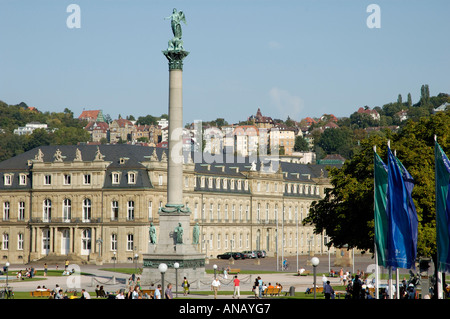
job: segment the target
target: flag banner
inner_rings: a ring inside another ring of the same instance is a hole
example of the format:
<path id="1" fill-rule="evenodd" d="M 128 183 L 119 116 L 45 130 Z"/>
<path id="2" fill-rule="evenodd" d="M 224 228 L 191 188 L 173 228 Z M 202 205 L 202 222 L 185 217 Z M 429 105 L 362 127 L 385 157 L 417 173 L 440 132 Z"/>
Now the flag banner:
<path id="1" fill-rule="evenodd" d="M 387 247 L 388 254 L 387 265 L 392 267 L 410 269 L 415 267 L 414 263 L 416 258 L 417 248 L 418 220 L 414 204 L 411 195 L 414 185 L 414 181 L 412 177 L 397 158 L 392 153 L 388 147 L 388 182 L 386 210 L 388 218 Z"/>
<path id="2" fill-rule="evenodd" d="M 381 266 L 386 267 L 387 253 L 387 242 L 388 220 L 386 212 L 386 201 L 388 181 L 388 169 L 386 165 L 374 150 L 374 223 L 375 241 L 378 257 L 378 265 Z"/>
<path id="3" fill-rule="evenodd" d="M 438 143 L 435 141 L 435 182 L 436 204 L 436 234 L 437 244 L 438 266 L 438 272 L 450 272 L 450 221 L 450 174 L 450 161 Z"/>

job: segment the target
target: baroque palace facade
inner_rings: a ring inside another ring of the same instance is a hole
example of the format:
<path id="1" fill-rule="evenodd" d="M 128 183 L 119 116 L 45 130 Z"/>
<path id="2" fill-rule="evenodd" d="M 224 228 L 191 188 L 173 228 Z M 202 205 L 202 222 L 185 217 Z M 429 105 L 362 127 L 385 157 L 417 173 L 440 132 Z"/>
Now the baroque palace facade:
<path id="1" fill-rule="evenodd" d="M 149 240 L 149 227 L 152 222 L 159 232 L 158 208 L 166 204 L 167 190 L 167 149 L 132 145 L 82 145 L 74 146 L 63 145 L 39 147 L 4 161 L 0 163 L 0 203 L 2 211 L 2 220 L 0 224 L 0 244 L 1 262 L 26 263 L 48 256 L 65 256 L 69 259 L 80 258 L 88 263 L 101 262 L 133 262 L 136 258 L 141 261 L 143 253 L 147 253 Z M 330 187 L 326 174 L 325 166 L 274 161 L 239 162 L 236 157 L 224 158 L 223 163 L 208 163 L 203 159 L 200 164 L 190 152 L 185 154 L 183 195 L 185 203 L 191 210 L 191 226 L 199 224 L 201 232 L 198 249 L 211 258 L 226 251 L 265 250 L 269 256 L 284 256 L 328 252 L 325 243 L 325 234 L 313 234 L 313 226 L 303 226 L 302 221 L 307 215 L 312 202 L 323 197 L 325 188 Z"/>

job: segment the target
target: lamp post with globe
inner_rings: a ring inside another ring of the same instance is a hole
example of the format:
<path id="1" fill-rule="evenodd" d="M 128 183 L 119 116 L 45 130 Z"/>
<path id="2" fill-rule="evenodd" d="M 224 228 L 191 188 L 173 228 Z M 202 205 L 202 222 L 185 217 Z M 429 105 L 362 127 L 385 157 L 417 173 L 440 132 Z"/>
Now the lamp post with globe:
<path id="1" fill-rule="evenodd" d="M 314 295 L 314 299 L 316 299 L 316 269 L 319 264 L 319 259 L 316 257 L 312 257 L 311 259 L 311 263 L 313 267 L 313 271 L 314 281 L 313 285 Z"/>

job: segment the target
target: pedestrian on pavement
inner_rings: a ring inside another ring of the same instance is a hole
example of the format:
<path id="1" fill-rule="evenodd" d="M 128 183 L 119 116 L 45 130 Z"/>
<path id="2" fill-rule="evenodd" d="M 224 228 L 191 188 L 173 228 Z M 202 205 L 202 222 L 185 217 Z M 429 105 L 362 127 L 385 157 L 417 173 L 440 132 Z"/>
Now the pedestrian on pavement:
<path id="1" fill-rule="evenodd" d="M 355 275 L 355 277 L 353 283 L 352 295 L 352 299 L 360 299 L 361 296 L 362 284 L 360 280 L 358 275 Z"/>
<path id="2" fill-rule="evenodd" d="M 170 282 L 167 286 L 167 289 L 165 291 L 165 298 L 168 299 L 173 299 L 172 286 L 172 285 Z"/>
<path id="3" fill-rule="evenodd" d="M 327 281 L 325 284 L 324 288 L 323 292 L 324 290 L 325 299 L 332 299 L 330 298 L 334 295 L 334 291 L 330 284 L 330 281 Z"/>
<path id="4" fill-rule="evenodd" d="M 240 281 L 237 276 L 236 274 L 233 281 L 234 285 L 234 289 L 233 298 L 236 298 L 236 295 L 238 300 L 240 297 Z"/>
<path id="5" fill-rule="evenodd" d="M 220 280 L 219 282 L 218 278 L 214 278 L 214 279 L 211 285 L 211 290 L 215 291 L 214 292 L 214 299 L 217 299 L 217 293 L 220 287 Z"/>
<path id="6" fill-rule="evenodd" d="M 260 276 L 258 276 L 258 283 L 259 293 L 258 297 L 261 298 L 262 298 L 263 286 L 263 282 Z"/>
<path id="7" fill-rule="evenodd" d="M 161 284 L 158 284 L 157 286 L 157 290 L 156 288 L 154 294 L 154 299 L 161 299 Z"/>
<path id="8" fill-rule="evenodd" d="M 187 296 L 187 293 L 188 295 L 190 285 L 186 277 L 184 277 L 182 285 L 183 289 L 183 295 L 186 296 Z"/>

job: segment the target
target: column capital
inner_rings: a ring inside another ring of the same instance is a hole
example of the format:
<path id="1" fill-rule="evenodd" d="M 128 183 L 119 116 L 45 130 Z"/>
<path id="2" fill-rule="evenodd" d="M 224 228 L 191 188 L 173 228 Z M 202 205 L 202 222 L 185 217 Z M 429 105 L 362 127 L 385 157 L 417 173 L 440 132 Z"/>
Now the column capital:
<path id="1" fill-rule="evenodd" d="M 161 52 L 165 55 L 169 62 L 169 70 L 173 70 L 175 69 L 182 70 L 183 68 L 183 60 L 189 53 L 188 51 L 180 50 L 166 50 Z"/>

